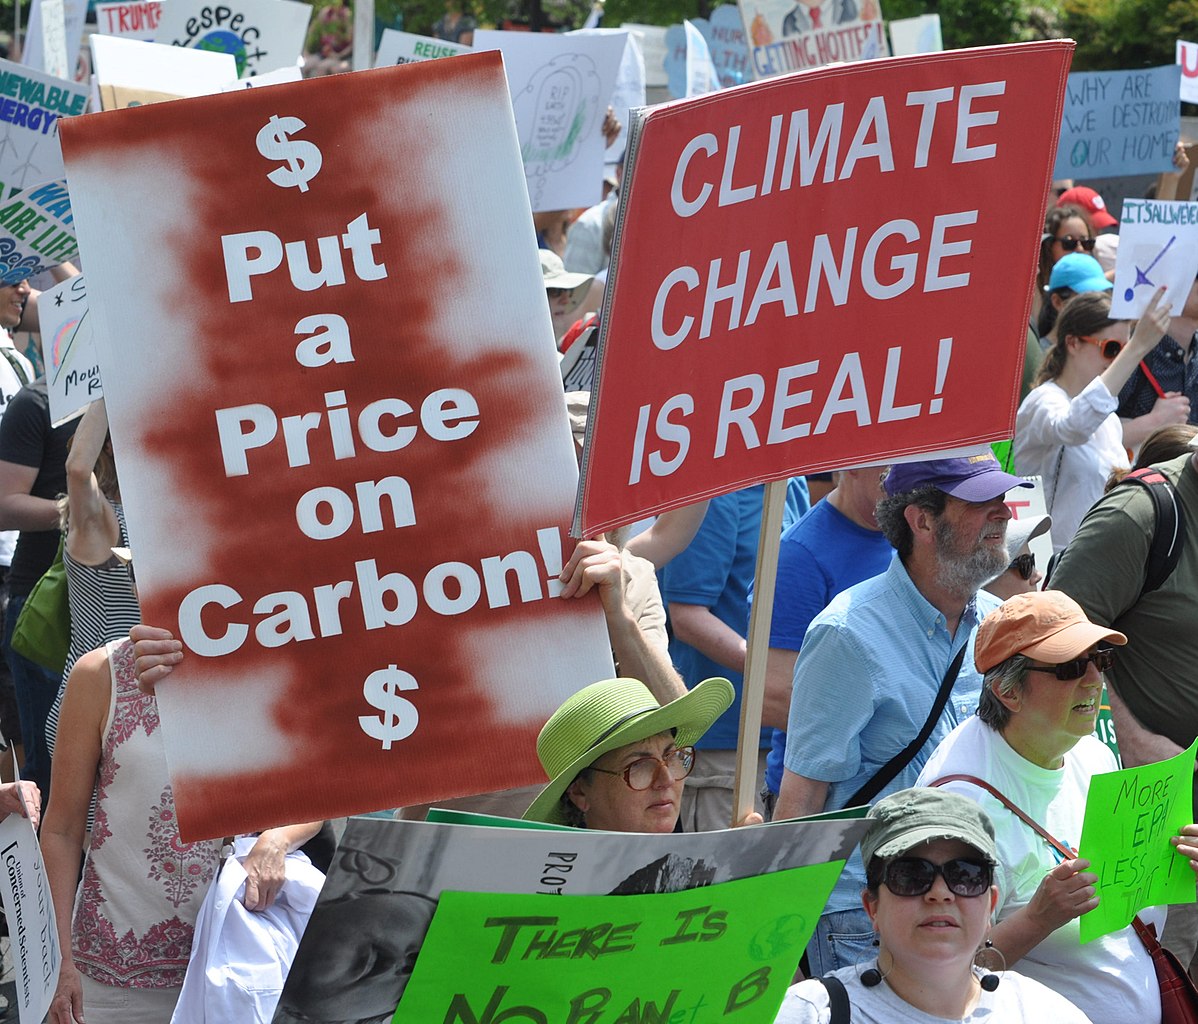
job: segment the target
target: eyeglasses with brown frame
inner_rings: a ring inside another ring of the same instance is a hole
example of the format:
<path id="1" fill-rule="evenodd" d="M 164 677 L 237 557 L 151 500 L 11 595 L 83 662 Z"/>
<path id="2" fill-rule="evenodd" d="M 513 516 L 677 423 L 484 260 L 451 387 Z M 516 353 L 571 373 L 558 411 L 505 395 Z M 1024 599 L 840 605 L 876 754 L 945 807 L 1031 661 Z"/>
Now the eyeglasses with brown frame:
<path id="1" fill-rule="evenodd" d="M 651 787 L 656 776 L 659 765 L 664 766 L 673 780 L 680 781 L 688 777 L 693 770 L 696 760 L 696 749 L 692 746 L 676 747 L 663 758 L 649 756 L 637 759 L 621 771 L 610 770 L 591 766 L 590 770 L 623 778 L 626 785 L 634 791 L 644 791 Z"/>

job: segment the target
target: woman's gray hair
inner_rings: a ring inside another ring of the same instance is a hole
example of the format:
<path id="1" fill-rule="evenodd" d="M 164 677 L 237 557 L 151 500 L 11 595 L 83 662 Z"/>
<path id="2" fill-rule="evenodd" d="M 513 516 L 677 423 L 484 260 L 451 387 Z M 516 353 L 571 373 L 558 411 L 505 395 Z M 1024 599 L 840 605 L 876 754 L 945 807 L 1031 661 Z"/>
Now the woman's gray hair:
<path id="1" fill-rule="evenodd" d="M 1030 660 L 1026 655 L 1015 654 L 985 673 L 977 714 L 984 723 L 1001 734 L 1011 720 L 1011 711 L 999 699 L 999 695 L 1010 697 L 1022 691 Z"/>

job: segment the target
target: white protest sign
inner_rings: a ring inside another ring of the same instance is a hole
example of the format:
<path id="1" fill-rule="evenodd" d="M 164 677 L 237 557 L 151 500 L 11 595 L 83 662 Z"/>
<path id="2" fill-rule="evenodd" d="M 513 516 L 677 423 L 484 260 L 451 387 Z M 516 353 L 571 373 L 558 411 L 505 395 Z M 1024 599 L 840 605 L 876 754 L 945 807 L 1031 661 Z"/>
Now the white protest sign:
<path id="1" fill-rule="evenodd" d="M 705 38 L 696 26 L 688 20 L 684 22 L 686 44 L 686 96 L 702 95 L 720 89 L 718 74 Z"/>
<path id="2" fill-rule="evenodd" d="M 474 36 L 475 51 L 498 50 L 502 53 L 514 109 L 528 188 L 534 212 L 592 206 L 601 199 L 605 143 L 600 131 L 626 46 L 626 35 L 555 35 L 477 30 Z"/>
<path id="3" fill-rule="evenodd" d="M 73 80 L 75 65 L 80 50 L 87 7 L 86 0 L 54 0 L 52 8 L 43 15 L 40 2 L 32 5 L 21 63 L 68 81 Z M 55 54 L 45 49 L 47 22 Z"/>
<path id="4" fill-rule="evenodd" d="M 1180 315 L 1198 271 L 1198 203 L 1125 199 L 1121 212 L 1120 235 L 1112 297 L 1112 316 L 1118 318 L 1136 318 L 1142 314 L 1151 296 L 1163 285 L 1167 288 L 1166 298 L 1174 315 Z"/>
<path id="5" fill-rule="evenodd" d="M 927 14 L 917 17 L 888 22 L 890 35 L 892 56 L 944 51 L 940 17 L 936 14 Z"/>
<path id="6" fill-rule="evenodd" d="M 222 91 L 225 85 L 237 83 L 236 61 L 232 55 L 196 49 L 184 50 L 172 46 L 97 34 L 91 37 L 94 74 L 103 107 L 107 110 L 177 98 L 212 94 Z"/>
<path id="7" fill-rule="evenodd" d="M 165 6 L 153 41 L 158 43 L 230 54 L 235 58 L 239 77 L 245 77 L 296 64 L 302 52 L 312 10 L 310 5 L 289 0 L 229 0 L 217 6 L 204 0 L 171 0 Z"/>
<path id="8" fill-rule="evenodd" d="M 16 993 L 20 1024 L 39 1024 L 45 1017 L 57 985 L 61 954 L 49 884 L 36 834 L 28 818 L 9 813 L 0 823 L 0 891 L 8 927 L 12 958 L 16 968 Z"/>
<path id="9" fill-rule="evenodd" d="M 458 43 L 390 29 L 384 29 L 375 62 L 375 67 L 382 67 L 450 56 L 471 52 L 472 47 Z"/>
<path id="10" fill-rule="evenodd" d="M 1176 43 L 1176 63 L 1181 66 L 1180 100 L 1198 105 L 1198 43 L 1184 41 L 1179 39 Z"/>
<path id="11" fill-rule="evenodd" d="M 609 104 L 621 125 L 620 133 L 607 149 L 605 158 L 609 163 L 617 160 L 623 155 L 627 139 L 627 127 L 630 123 L 630 109 L 646 105 L 646 68 L 640 32 L 598 27 L 580 29 L 568 34 L 589 35 L 625 34 L 628 39 Z"/>
<path id="12" fill-rule="evenodd" d="M 57 78 L 35 69 L 0 59 L 0 180 L 5 186 L 18 188 L 62 177 L 63 167 L 58 136 L 58 118 L 81 113 L 86 108 L 87 90 L 85 86 Z"/>
<path id="13" fill-rule="evenodd" d="M 64 180 L 55 180 L 14 194 L 0 206 L 0 284 L 9 285 L 14 284 L 74 258 L 78 251 L 69 196 Z"/>
<path id="14" fill-rule="evenodd" d="M 161 17 L 161 3 L 157 0 L 131 0 L 131 2 L 121 2 L 100 4 L 96 4 L 97 33 L 152 42 Z"/>
<path id="15" fill-rule="evenodd" d="M 64 1 L 60 0 L 40 0 L 36 7 L 40 16 L 40 33 L 42 44 L 42 67 L 48 73 L 58 78 L 65 79 L 72 78 L 71 69 L 68 63 Z"/>
<path id="16" fill-rule="evenodd" d="M 42 292 L 38 304 L 49 403 L 52 424 L 57 427 L 82 412 L 90 401 L 102 397 L 99 364 L 93 341 L 84 275 L 77 275 Z"/>
<path id="17" fill-rule="evenodd" d="M 302 81 L 302 72 L 298 65 L 277 69 L 273 71 L 227 83 L 221 86 L 219 92 L 230 92 L 241 91 L 246 89 Z"/>

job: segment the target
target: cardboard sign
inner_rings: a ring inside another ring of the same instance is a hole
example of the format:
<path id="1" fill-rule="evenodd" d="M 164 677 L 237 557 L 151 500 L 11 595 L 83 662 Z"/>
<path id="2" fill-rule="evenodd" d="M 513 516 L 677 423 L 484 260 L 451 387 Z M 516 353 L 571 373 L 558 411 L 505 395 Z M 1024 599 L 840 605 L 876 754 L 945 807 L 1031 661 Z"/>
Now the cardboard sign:
<path id="1" fill-rule="evenodd" d="M 186 50 L 161 44 L 96 34 L 91 37 L 94 75 L 103 110 L 113 110 L 187 97 L 207 95 L 222 91 L 225 85 L 237 83 L 236 61 L 232 55 L 201 50 Z"/>
<path id="2" fill-rule="evenodd" d="M 14 284 L 73 259 L 78 251 L 70 200 L 65 181 L 59 180 L 46 183 L 14 194 L 0 205 L 0 284 L 9 285 Z"/>
<path id="3" fill-rule="evenodd" d="M 1198 104 L 1198 43 L 1184 41 L 1179 39 L 1176 44 L 1176 62 L 1180 67 L 1181 71 L 1180 84 L 1180 99 L 1185 102 Z"/>
<path id="4" fill-rule="evenodd" d="M 107 35 L 152 42 L 161 17 L 161 0 L 130 0 L 130 2 L 105 3 L 96 5 L 97 32 Z"/>
<path id="5" fill-rule="evenodd" d="M 0 893 L 8 926 L 12 960 L 16 968 L 16 998 L 21 1024 L 39 1024 L 45 1017 L 56 989 L 61 958 L 54 908 L 49 883 L 36 834 L 28 818 L 9 813 L 0 823 Z"/>
<path id="6" fill-rule="evenodd" d="M 649 110 L 635 118 L 600 349 L 599 386 L 593 393 L 578 529 L 593 532 L 757 482 L 1003 439 L 1012 436 L 1043 203 L 1071 43 L 1051 42 L 919 56 L 826 69 L 738 88 Z"/>
<path id="7" fill-rule="evenodd" d="M 1171 170 L 1174 150 L 1180 131 L 1179 95 L 1181 68 L 1175 64 L 1156 68 L 1122 71 L 1079 72 L 1070 74 L 1053 177 L 1084 179 L 1103 178 Z"/>
<path id="8" fill-rule="evenodd" d="M 312 10 L 311 5 L 290 0 L 230 0 L 217 4 L 204 0 L 171 0 L 165 5 L 153 41 L 176 46 L 232 54 L 236 60 L 238 77 L 246 77 L 297 64 L 303 49 Z"/>
<path id="9" fill-rule="evenodd" d="M 605 143 L 600 130 L 623 57 L 627 35 L 555 35 L 475 30 L 474 49 L 502 51 L 514 109 L 530 199 L 533 211 L 550 211 L 592 206 L 601 200 Z"/>
<path id="10" fill-rule="evenodd" d="M 879 0 L 742 0 L 739 6 L 750 48 L 754 73 L 758 79 L 837 62 L 850 62 L 887 56 L 889 52 Z"/>
<path id="11" fill-rule="evenodd" d="M 781 822 L 759 827 L 693 834 L 625 834 L 595 831 L 500 828 L 358 818 L 350 820 L 295 958 L 275 1015 L 274 1024 L 333 1022 L 373 1019 L 392 1012 L 403 994 L 443 891 L 461 891 L 553 896 L 552 909 L 563 904 L 561 897 L 609 895 L 623 898 L 650 893 L 711 892 L 711 886 L 811 865 L 837 865 L 846 860 L 870 823 L 862 819 L 810 822 Z M 798 888 L 785 902 L 788 913 L 815 924 Z M 442 1021 L 443 1015 L 411 1014 L 402 1006 L 401 1021 Z M 371 972 L 352 967 L 363 963 L 379 965 Z"/>
<path id="12" fill-rule="evenodd" d="M 62 177 L 63 167 L 58 136 L 59 118 L 83 113 L 87 100 L 87 87 L 60 79 L 29 67 L 0 59 L 0 131 L 0 180 L 5 186 L 21 188 Z"/>
<path id="13" fill-rule="evenodd" d="M 55 427 L 81 414 L 90 402 L 103 396 L 103 391 L 88 309 L 86 285 L 83 275 L 77 275 L 42 292 L 38 306 L 51 419 Z"/>
<path id="14" fill-rule="evenodd" d="M 842 866 L 840 862 L 793 869 L 684 892 L 630 896 L 549 896 L 446 892 L 441 896 L 415 970 L 395 1015 L 394 1022 L 496 1019 L 518 1007 L 520 1016 L 529 1021 L 602 1020 L 687 1020 L 718 1012 L 745 1024 L 771 1024 Z"/>
<path id="15" fill-rule="evenodd" d="M 568 695 L 614 670 L 599 601 L 558 601 L 559 574 L 572 549 L 565 533 L 577 472 L 502 63 L 492 52 L 96 115 L 70 134 L 65 148 L 84 242 L 95 334 L 145 620 L 171 627 L 190 653 L 158 695 L 181 835 L 209 837 L 522 785 L 542 777 L 534 746 L 539 727 Z M 398 145 L 418 135 L 426 141 L 400 177 L 392 173 Z M 486 757 L 467 756 L 471 736 L 486 737 Z"/>
<path id="16" fill-rule="evenodd" d="M 1099 905 L 1080 918 L 1081 942 L 1085 943 L 1128 926 L 1135 915 L 1148 906 L 1194 902 L 1194 872 L 1168 841 L 1194 818 L 1192 791 L 1197 741 L 1185 751 L 1165 761 L 1093 776 L 1087 796 L 1079 854 L 1092 862 L 1089 870 L 1098 875 Z"/>
<path id="17" fill-rule="evenodd" d="M 302 70 L 297 66 L 281 68 L 232 82 L 228 82 L 221 86 L 219 91 L 224 92 L 240 91 L 249 88 L 257 88 L 274 85 L 297 82 L 303 80 Z"/>
<path id="18" fill-rule="evenodd" d="M 1137 318 L 1142 315 L 1149 301 L 1159 287 L 1167 287 L 1166 299 L 1174 316 L 1181 315 L 1198 272 L 1198 203 L 1133 199 L 1125 199 L 1121 211 L 1119 244 L 1113 285 L 1111 315 L 1117 318 Z"/>
<path id="19" fill-rule="evenodd" d="M 384 29 L 375 61 L 375 68 L 463 54 L 473 51 L 471 46 L 390 29 Z"/>

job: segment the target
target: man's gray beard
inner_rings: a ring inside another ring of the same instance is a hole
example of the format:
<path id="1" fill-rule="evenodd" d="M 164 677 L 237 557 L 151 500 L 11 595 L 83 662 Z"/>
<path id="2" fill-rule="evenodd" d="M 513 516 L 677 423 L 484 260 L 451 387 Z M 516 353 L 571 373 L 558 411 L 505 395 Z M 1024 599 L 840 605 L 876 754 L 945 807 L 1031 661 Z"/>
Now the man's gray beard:
<path id="1" fill-rule="evenodd" d="M 937 582 L 943 589 L 964 597 L 972 596 L 978 589 L 1004 572 L 1011 562 L 1005 541 L 1001 547 L 979 546 L 969 555 L 962 559 L 939 553 Z"/>

